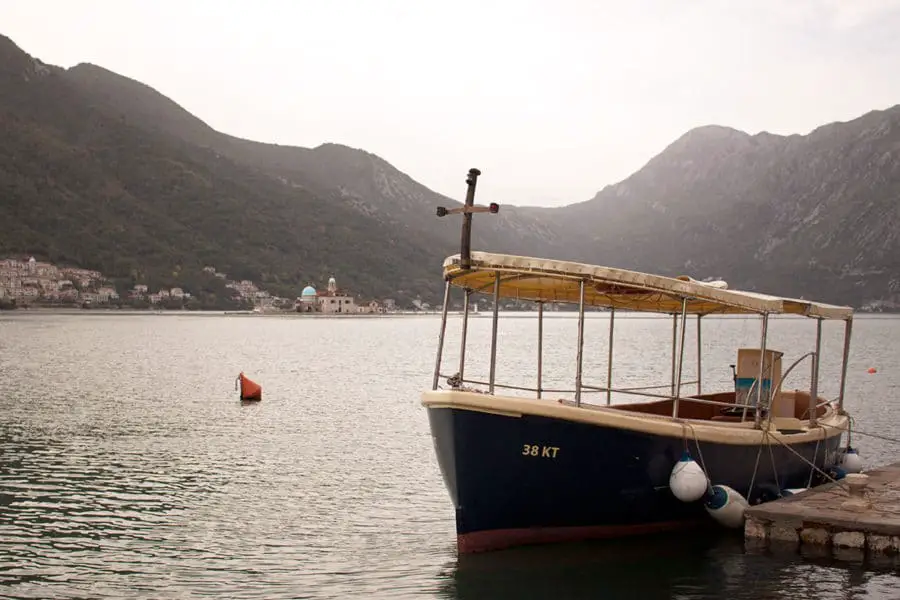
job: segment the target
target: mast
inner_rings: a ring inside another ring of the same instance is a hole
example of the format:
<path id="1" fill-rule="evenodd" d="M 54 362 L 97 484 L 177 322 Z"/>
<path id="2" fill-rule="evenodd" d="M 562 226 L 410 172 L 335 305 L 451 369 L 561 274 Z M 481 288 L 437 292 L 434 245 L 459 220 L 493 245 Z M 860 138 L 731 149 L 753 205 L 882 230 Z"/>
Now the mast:
<path id="1" fill-rule="evenodd" d="M 466 270 L 471 267 L 471 237 L 472 217 L 473 213 L 484 212 L 495 214 L 499 213 L 499 204 L 491 203 L 487 206 L 478 206 L 474 204 L 475 191 L 478 178 L 482 173 L 478 168 L 470 168 L 466 179 L 467 187 L 467 192 L 465 201 L 462 207 L 451 209 L 441 206 L 437 206 L 436 213 L 439 218 L 452 214 L 463 214 L 463 220 L 461 232 L 460 251 L 460 267 Z"/>
<path id="2" fill-rule="evenodd" d="M 464 212 L 461 235 L 460 250 L 461 265 L 463 269 L 468 269 L 472 266 L 470 257 L 472 212 Z M 474 204 L 475 189 L 477 184 L 477 179 L 481 172 L 476 167 L 469 170 L 466 180 L 467 188 L 466 198 L 464 204 L 464 208 L 472 208 Z"/>
<path id="3" fill-rule="evenodd" d="M 499 213 L 499 205 L 491 202 L 487 207 L 474 205 L 475 190 L 481 171 L 476 168 L 470 168 L 466 179 L 467 187 L 466 199 L 463 206 L 449 210 L 441 205 L 436 208 L 436 216 L 442 217 L 452 214 L 463 214 L 460 245 L 460 265 L 465 270 L 471 269 L 471 236 L 472 214 L 478 212 Z M 446 278 L 441 324 L 433 383 L 433 388 L 437 390 L 447 317 L 450 292 L 450 279 Z M 496 273 L 495 278 L 490 380 L 490 393 L 494 392 L 494 385 L 499 297 L 500 274 Z M 473 290 L 465 289 L 459 370 L 460 381 L 464 377 L 467 326 L 469 307 L 469 296 Z"/>

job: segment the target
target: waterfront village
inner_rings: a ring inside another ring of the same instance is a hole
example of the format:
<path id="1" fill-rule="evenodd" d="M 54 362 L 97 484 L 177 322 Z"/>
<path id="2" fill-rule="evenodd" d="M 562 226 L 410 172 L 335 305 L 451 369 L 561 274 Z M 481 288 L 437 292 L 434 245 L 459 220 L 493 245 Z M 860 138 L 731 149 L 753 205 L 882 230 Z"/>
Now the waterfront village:
<path id="1" fill-rule="evenodd" d="M 136 284 L 122 296 L 112 283 L 98 271 L 80 268 L 58 266 L 30 257 L 26 260 L 0 259 L 0 307 L 69 307 L 96 308 L 106 307 L 185 308 L 191 304 L 192 294 L 179 287 L 153 290 L 146 284 Z M 260 312 L 293 311 L 304 313 L 335 314 L 374 314 L 396 312 L 396 307 L 393 299 L 359 301 L 347 291 L 339 288 L 334 277 L 330 278 L 324 291 L 318 291 L 311 284 L 306 286 L 296 299 L 274 297 L 250 280 L 233 281 L 211 265 L 202 268 L 205 275 L 221 280 L 226 290 L 230 290 L 230 300 L 245 308 Z M 429 305 L 414 301 L 417 310 L 430 310 Z"/>
<path id="2" fill-rule="evenodd" d="M 219 282 L 225 302 L 210 303 L 193 296 L 191 292 L 180 287 L 162 287 L 152 290 L 150 285 L 138 283 L 126 290 L 116 286 L 99 271 L 75 267 L 59 266 L 29 257 L 0 259 L 0 309 L 37 307 L 44 308 L 103 308 L 241 310 L 257 312 L 295 312 L 309 314 L 341 315 L 352 314 L 380 314 L 406 312 L 431 312 L 437 309 L 419 298 L 412 299 L 409 306 L 398 306 L 394 299 L 360 300 L 348 291 L 339 287 L 334 276 L 329 278 L 324 290 L 317 290 L 310 282 L 297 298 L 284 298 L 272 295 L 249 280 L 232 280 L 213 266 L 204 266 L 201 276 Z M 501 304 L 500 309 L 506 311 L 536 311 L 535 303 L 509 300 Z M 571 310 L 572 306 L 548 302 L 543 309 L 548 311 Z M 460 311 L 462 302 L 452 302 L 451 309 Z M 472 308 L 478 313 L 477 301 Z"/>

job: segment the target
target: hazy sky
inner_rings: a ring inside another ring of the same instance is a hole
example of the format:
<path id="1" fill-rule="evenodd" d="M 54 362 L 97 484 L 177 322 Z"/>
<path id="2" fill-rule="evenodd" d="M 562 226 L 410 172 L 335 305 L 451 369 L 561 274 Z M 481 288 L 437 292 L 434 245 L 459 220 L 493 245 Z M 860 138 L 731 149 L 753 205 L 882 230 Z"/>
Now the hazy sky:
<path id="1" fill-rule="evenodd" d="M 430 188 L 462 200 L 465 171 L 474 165 L 483 170 L 478 199 L 520 204 L 555 205 L 585 200 L 606 185 L 624 179 L 689 128 L 714 122 L 751 132 L 806 133 L 816 126 L 900 103 L 900 0 L 453 0 L 78 0 L 0 0 L 0 31 L 40 60 L 65 67 L 88 61 L 149 84 L 220 131 L 256 140 L 312 147 L 329 141 L 373 151 Z"/>

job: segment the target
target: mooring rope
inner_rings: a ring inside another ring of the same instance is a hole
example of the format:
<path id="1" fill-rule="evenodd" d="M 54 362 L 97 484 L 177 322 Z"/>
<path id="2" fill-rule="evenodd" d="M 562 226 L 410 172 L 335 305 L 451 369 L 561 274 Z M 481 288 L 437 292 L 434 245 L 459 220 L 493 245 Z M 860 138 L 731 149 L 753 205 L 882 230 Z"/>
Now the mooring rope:
<path id="1" fill-rule="evenodd" d="M 758 472 L 759 464 L 760 459 L 763 445 L 762 440 L 758 446 L 758 450 L 754 468 L 750 482 L 747 494 L 747 501 L 749 502 L 752 494 L 755 483 L 755 480 Z"/>
<path id="2" fill-rule="evenodd" d="M 686 448 L 687 446 L 686 428 L 690 428 L 692 434 L 694 439 L 700 461 L 700 464 L 707 482 L 707 490 L 709 494 L 713 493 L 711 479 L 705 463 L 697 434 L 692 424 L 684 421 L 680 422 L 682 424 Z"/>
<path id="3" fill-rule="evenodd" d="M 770 460 L 772 467 L 776 486 L 780 494 L 781 487 L 778 475 L 778 472 L 774 455 L 773 447 L 771 443 L 767 444 L 770 456 Z M 768 430 L 764 429 L 764 433 L 766 437 L 772 437 Z"/>
<path id="4" fill-rule="evenodd" d="M 764 435 L 774 440 L 783 446 L 807 464 L 811 466 L 811 468 L 818 472 L 833 483 L 846 487 L 846 483 L 836 479 L 821 469 L 820 469 L 812 462 L 800 454 L 789 445 L 772 435 L 766 430 L 764 430 Z"/>
<path id="5" fill-rule="evenodd" d="M 821 439 L 817 439 L 813 459 L 813 465 L 817 457 Z M 807 488 L 812 487 L 812 483 L 815 472 L 813 469 L 811 469 L 808 481 Z M 823 459 L 827 458 L 827 449 L 823 458 Z M 824 428 L 823 430 L 823 440 L 824 438 Z"/>
<path id="6" fill-rule="evenodd" d="M 827 426 L 837 430 L 848 432 L 848 446 L 850 445 L 851 439 L 851 432 L 857 434 L 874 438 L 898 444 L 900 444 L 900 439 L 880 434 L 862 431 L 852 426 L 853 417 L 850 418 L 851 424 L 849 427 L 845 428 L 832 426 Z"/>

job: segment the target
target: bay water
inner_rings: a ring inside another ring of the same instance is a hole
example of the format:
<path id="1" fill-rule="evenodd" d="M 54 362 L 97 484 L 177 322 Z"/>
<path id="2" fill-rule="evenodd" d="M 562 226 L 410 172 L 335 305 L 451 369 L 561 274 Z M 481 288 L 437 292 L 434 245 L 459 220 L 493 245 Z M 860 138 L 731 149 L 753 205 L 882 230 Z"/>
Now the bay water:
<path id="1" fill-rule="evenodd" d="M 477 555 L 457 556 L 452 506 L 437 465 L 420 392 L 430 389 L 440 320 L 437 316 L 333 318 L 218 314 L 18 311 L 0 314 L 0 597 L 9 598 L 642 598 L 816 598 L 897 598 L 900 581 L 895 563 L 876 564 L 747 551 L 740 533 L 668 536 L 525 548 Z M 845 402 L 854 416 L 855 440 L 868 467 L 900 461 L 900 445 L 868 434 L 900 438 L 900 318 L 860 315 L 855 319 Z M 616 316 L 613 386 L 623 387 L 667 383 L 671 368 L 671 318 Z M 759 345 L 760 323 L 754 318 L 703 318 L 703 391 L 731 389 L 735 349 Z M 526 387 L 536 386 L 537 320 L 533 314 L 500 313 L 497 382 Z M 544 321 L 544 387 L 573 388 L 577 320 L 573 314 L 552 313 Z M 785 367 L 814 346 L 815 322 L 786 317 L 771 321 L 769 347 L 785 352 Z M 591 314 L 585 329 L 585 384 L 606 385 L 608 348 L 608 316 Z M 488 380 L 491 319 L 482 314 L 469 320 L 466 378 Z M 844 325 L 825 322 L 820 392 L 837 397 Z M 449 316 L 442 373 L 450 376 L 458 370 L 460 315 Z M 263 386 L 263 402 L 241 404 L 233 387 L 240 371 Z M 685 381 L 696 381 L 697 336 L 693 319 L 686 332 Z M 809 362 L 794 370 L 785 387 L 808 388 Z"/>

